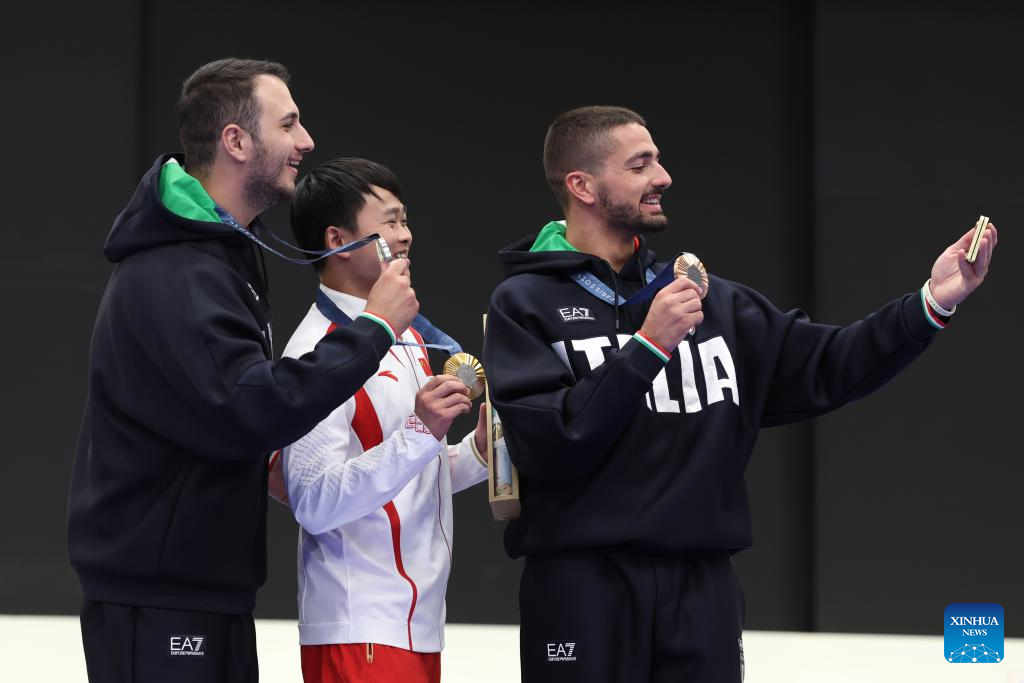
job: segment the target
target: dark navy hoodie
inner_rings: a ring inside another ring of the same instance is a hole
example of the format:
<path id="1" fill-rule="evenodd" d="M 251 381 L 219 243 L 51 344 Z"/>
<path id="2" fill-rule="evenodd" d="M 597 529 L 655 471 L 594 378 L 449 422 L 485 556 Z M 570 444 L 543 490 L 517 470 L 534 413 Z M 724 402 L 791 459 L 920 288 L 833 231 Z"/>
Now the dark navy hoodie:
<path id="1" fill-rule="evenodd" d="M 273 450 L 299 439 L 354 393 L 373 374 L 392 343 L 387 330 L 364 317 L 327 335 L 314 351 L 298 359 L 271 360 L 270 308 L 251 242 L 211 215 L 212 200 L 179 167 L 172 169 L 199 200 L 189 219 L 165 206 L 169 191 L 179 207 L 192 200 L 171 188 L 161 190 L 160 175 L 170 156 L 163 156 L 142 179 L 127 208 L 116 218 L 103 253 L 116 264 L 101 301 L 92 337 L 89 390 L 70 486 L 68 533 L 69 554 L 87 600 L 121 604 L 239 614 L 252 612 L 256 591 L 266 578 L 267 458 Z"/>
<path id="2" fill-rule="evenodd" d="M 530 251 L 538 236 L 528 237 L 499 253 L 507 279 L 492 293 L 483 352 L 491 399 L 501 418 L 510 455 L 520 474 L 522 515 L 509 523 L 504 540 L 510 557 L 565 551 L 613 551 L 661 556 L 734 552 L 752 545 L 751 521 L 744 475 L 760 427 L 791 423 L 831 411 L 880 387 L 920 354 L 934 337 L 918 293 L 906 295 L 848 327 L 814 324 L 800 311 L 781 312 L 753 289 L 713 276 L 703 306 L 704 322 L 664 361 L 631 335 L 641 327 L 651 302 L 616 307 L 597 299 L 567 276 L 586 270 L 626 297 L 641 288 L 644 269 L 664 267 L 643 244 L 617 275 L 606 261 L 574 250 L 565 240 L 562 250 Z M 551 245 L 551 223 L 537 241 Z"/>

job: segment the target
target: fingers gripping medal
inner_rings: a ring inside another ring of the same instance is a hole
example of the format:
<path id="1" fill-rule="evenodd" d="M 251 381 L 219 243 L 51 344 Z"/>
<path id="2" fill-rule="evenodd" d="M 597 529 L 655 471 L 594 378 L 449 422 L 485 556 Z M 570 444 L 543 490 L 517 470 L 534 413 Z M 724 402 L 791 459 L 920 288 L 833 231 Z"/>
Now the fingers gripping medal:
<path id="1" fill-rule="evenodd" d="M 464 352 L 452 354 L 445 363 L 443 369 L 443 374 L 454 376 L 462 382 L 469 390 L 469 400 L 474 400 L 482 394 L 486 386 L 486 380 L 484 370 L 480 362 L 473 356 Z"/>
<path id="2" fill-rule="evenodd" d="M 673 271 L 676 278 L 685 277 L 695 283 L 700 288 L 700 297 L 703 301 L 708 292 L 710 284 L 708 274 L 706 268 L 699 258 L 695 254 L 684 252 L 675 259 L 673 266 Z M 691 327 L 688 334 L 692 336 L 695 332 L 695 327 Z"/>

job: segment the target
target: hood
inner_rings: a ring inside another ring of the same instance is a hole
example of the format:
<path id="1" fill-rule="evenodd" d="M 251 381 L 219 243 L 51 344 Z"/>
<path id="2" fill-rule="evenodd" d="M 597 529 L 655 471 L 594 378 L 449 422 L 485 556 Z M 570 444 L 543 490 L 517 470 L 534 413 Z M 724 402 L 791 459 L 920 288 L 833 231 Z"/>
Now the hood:
<path id="1" fill-rule="evenodd" d="M 499 251 L 499 257 L 506 277 L 523 273 L 546 274 L 550 275 L 571 273 L 588 270 L 600 278 L 606 277 L 612 269 L 605 259 L 578 251 L 565 238 L 566 227 L 564 221 L 552 221 L 543 227 L 540 232 L 518 241 Z M 648 249 L 643 236 L 639 236 L 634 257 L 630 259 L 619 274 L 623 279 L 642 279 L 642 271 L 653 264 L 656 259 L 654 252 Z"/>
<path id="2" fill-rule="evenodd" d="M 222 222 L 214 209 L 215 204 L 198 181 L 184 171 L 182 156 L 167 154 L 158 158 L 148 172 L 144 175 L 128 205 L 116 218 L 104 246 L 104 254 L 109 261 L 116 262 L 135 252 L 163 245 L 180 242 L 233 237 L 238 233 Z"/>

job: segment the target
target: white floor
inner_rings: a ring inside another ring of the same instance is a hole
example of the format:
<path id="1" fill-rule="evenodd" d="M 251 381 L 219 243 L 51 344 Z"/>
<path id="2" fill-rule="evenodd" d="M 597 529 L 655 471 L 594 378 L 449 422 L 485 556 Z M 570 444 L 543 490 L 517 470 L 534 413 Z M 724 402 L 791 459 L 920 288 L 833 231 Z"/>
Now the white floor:
<path id="1" fill-rule="evenodd" d="M 1007 639 L 1005 646 L 1005 662 L 984 665 L 948 664 L 943 658 L 943 637 L 790 633 L 751 631 L 744 634 L 746 661 L 746 680 L 752 683 L 1024 683 L 1024 639 Z M 86 683 L 78 620 L 73 617 L 0 616 L 0 681 L 46 680 L 67 683 Z M 446 628 L 447 646 L 443 656 L 442 679 L 445 683 L 511 683 L 519 681 L 517 628 L 513 627 L 452 624 Z M 291 621 L 257 620 L 261 680 L 275 683 L 300 683 L 296 625 Z"/>

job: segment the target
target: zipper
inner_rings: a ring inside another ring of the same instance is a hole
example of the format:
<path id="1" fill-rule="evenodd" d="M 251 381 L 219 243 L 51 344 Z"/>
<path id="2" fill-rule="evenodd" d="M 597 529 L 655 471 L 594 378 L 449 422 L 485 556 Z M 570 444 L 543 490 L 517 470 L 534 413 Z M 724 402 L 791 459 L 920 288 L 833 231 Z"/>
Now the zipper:
<path id="1" fill-rule="evenodd" d="M 372 665 L 374 657 L 373 643 L 366 643 L 366 655 L 367 663 Z"/>

